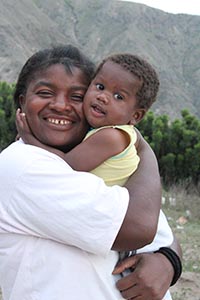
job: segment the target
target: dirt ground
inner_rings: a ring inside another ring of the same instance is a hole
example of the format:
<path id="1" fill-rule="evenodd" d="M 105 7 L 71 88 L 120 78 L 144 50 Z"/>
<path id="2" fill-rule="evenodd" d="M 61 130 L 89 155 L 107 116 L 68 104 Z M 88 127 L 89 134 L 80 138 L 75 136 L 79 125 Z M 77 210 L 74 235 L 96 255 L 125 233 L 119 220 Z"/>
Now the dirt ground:
<path id="1" fill-rule="evenodd" d="M 198 273 L 188 272 L 184 272 L 179 280 L 175 286 L 171 288 L 171 292 L 173 299 L 174 300 L 200 300 L 200 274 Z"/>
<path id="2" fill-rule="evenodd" d="M 198 219 L 194 219 L 191 217 L 186 217 L 186 215 L 183 211 L 179 212 L 175 210 L 171 209 L 167 209 L 164 213 L 168 216 L 168 220 L 182 247 L 183 257 L 183 272 L 181 277 L 178 281 L 175 286 L 170 289 L 172 294 L 173 300 L 200 300 L 200 233 L 200 223 Z"/>

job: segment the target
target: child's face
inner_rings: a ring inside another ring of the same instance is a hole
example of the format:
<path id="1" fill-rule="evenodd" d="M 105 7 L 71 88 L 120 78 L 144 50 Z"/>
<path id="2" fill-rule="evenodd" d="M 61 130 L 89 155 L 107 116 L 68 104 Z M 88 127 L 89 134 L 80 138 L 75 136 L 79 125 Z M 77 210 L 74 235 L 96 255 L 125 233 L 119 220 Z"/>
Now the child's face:
<path id="1" fill-rule="evenodd" d="M 124 69 L 119 65 L 111 61 L 107 61 L 100 70 L 91 83 L 85 95 L 84 100 L 84 112 L 89 123 L 92 127 L 96 128 L 108 125 L 114 125 L 131 124 L 138 123 L 133 121 L 134 115 L 136 115 L 138 111 L 137 103 L 136 99 L 136 95 L 142 84 L 142 81 L 128 71 Z"/>

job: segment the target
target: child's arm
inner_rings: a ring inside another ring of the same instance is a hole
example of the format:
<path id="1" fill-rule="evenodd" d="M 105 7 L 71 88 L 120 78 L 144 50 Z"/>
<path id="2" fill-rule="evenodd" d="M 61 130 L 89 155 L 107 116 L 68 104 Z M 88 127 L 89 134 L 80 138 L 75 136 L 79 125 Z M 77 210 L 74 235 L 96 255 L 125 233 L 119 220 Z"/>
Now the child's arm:
<path id="1" fill-rule="evenodd" d="M 111 157 L 121 152 L 129 145 L 130 141 L 128 134 L 123 131 L 119 129 L 113 128 L 103 128 L 92 135 L 82 142 L 69 152 L 65 154 L 65 159 L 70 165 L 73 169 L 81 171 L 90 171 L 98 166 L 106 160 Z"/>
<path id="2" fill-rule="evenodd" d="M 20 110 L 17 110 L 16 117 L 16 124 L 19 134 L 23 139 L 26 144 L 30 144 L 42 148 L 58 155 L 62 158 L 74 169 L 78 171 L 89 171 L 95 168 L 107 159 L 123 151 L 127 147 L 130 142 L 130 139 L 127 133 L 119 129 L 111 128 L 105 128 L 100 130 L 82 142 L 66 154 L 58 150 L 47 145 L 43 144 L 34 137 L 29 127 L 24 113 L 20 113 Z"/>

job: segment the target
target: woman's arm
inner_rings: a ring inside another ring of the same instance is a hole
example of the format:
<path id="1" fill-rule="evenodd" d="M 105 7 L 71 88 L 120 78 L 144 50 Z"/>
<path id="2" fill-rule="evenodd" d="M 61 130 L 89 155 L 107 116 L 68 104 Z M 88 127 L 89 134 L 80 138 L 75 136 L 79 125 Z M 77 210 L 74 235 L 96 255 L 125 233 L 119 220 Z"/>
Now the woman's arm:
<path id="1" fill-rule="evenodd" d="M 129 206 L 124 221 L 112 249 L 121 250 L 125 249 L 124 245 L 129 241 L 129 244 L 126 250 L 130 250 L 137 249 L 144 245 L 151 243 L 157 230 L 157 225 L 161 202 L 161 188 L 160 177 L 156 158 L 151 148 L 138 131 L 137 130 L 138 138 L 138 154 L 140 158 L 140 162 L 137 170 L 130 178 L 125 186 L 128 188 L 130 196 Z"/>

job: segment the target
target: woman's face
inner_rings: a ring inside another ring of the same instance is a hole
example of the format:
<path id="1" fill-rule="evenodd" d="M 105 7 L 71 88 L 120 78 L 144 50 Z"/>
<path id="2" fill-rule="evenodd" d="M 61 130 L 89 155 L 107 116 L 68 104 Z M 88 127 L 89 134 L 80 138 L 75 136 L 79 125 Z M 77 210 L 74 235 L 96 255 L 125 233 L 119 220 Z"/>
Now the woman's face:
<path id="1" fill-rule="evenodd" d="M 83 113 L 82 103 L 88 84 L 84 78 L 84 75 L 80 69 L 75 67 L 72 69 L 72 73 L 67 72 L 62 64 L 56 64 L 49 67 L 45 70 L 39 73 L 30 83 L 25 96 L 21 95 L 20 100 L 22 110 L 26 115 L 27 120 L 34 136 L 42 143 L 59 149 L 64 151 L 68 151 L 76 145 L 81 142 L 87 131 L 88 127 L 86 120 Z"/>

